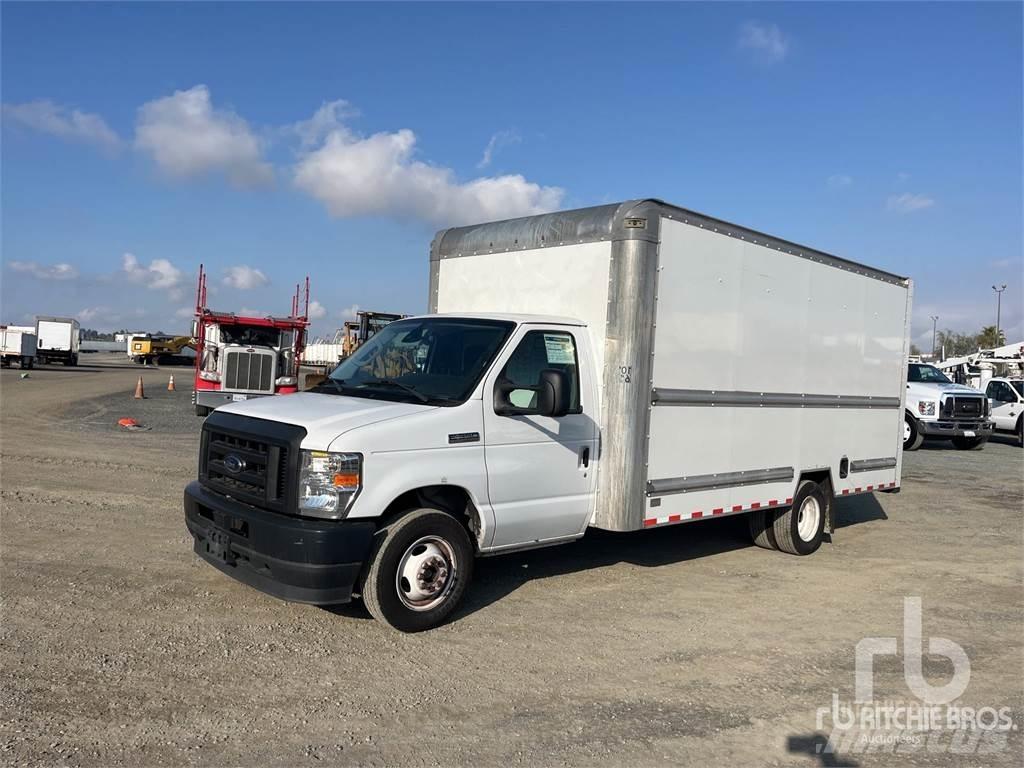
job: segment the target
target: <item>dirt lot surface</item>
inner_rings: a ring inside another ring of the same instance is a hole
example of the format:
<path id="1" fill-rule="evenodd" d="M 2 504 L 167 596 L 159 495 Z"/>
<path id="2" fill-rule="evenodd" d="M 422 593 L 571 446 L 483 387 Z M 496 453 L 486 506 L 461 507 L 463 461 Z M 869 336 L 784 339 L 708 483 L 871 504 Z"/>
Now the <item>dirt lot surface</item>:
<path id="1" fill-rule="evenodd" d="M 372 621 L 358 603 L 335 611 L 279 602 L 225 577 L 193 555 L 183 521 L 180 492 L 195 473 L 199 421 L 189 407 L 188 376 L 176 369 L 179 393 L 166 393 L 167 370 L 145 370 L 147 402 L 130 397 L 139 371 L 96 356 L 78 369 L 40 368 L 27 379 L 5 369 L 0 380 L 2 475 L 0 754 L 8 765 L 646 765 L 1021 765 L 1021 730 L 1005 731 L 987 754 L 950 754 L 948 733 L 930 749 L 903 754 L 818 751 L 832 725 L 817 721 L 818 709 L 854 698 L 854 647 L 864 637 L 903 638 L 903 596 L 922 597 L 924 637 L 950 638 L 967 652 L 971 676 L 960 705 L 1011 709 L 1017 730 L 1024 726 L 1022 546 L 1022 450 L 998 438 L 980 452 L 959 452 L 944 444 L 906 455 L 903 493 L 842 499 L 835 540 L 807 559 L 751 547 L 740 520 L 716 520 L 625 535 L 595 534 L 574 545 L 480 561 L 468 601 L 452 623 L 432 632 L 403 636 Z M 913 701 L 899 656 L 875 659 L 874 700 Z M 940 657 L 925 656 L 924 675 L 934 686 L 948 682 L 954 668 Z M 126 434 L 112 425 L 119 416 L 133 416 L 153 430 Z"/>

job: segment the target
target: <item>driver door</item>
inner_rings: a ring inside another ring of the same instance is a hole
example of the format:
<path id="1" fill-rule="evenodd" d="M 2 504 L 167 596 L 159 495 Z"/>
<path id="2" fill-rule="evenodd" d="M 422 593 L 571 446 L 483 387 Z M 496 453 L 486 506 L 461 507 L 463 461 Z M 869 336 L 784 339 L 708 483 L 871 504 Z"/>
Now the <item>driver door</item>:
<path id="1" fill-rule="evenodd" d="M 512 547 L 579 535 L 583 531 L 593 512 L 598 452 L 597 395 L 588 346 L 580 341 L 586 330 L 578 326 L 541 327 L 522 325 L 487 377 L 483 394 L 485 458 L 489 499 L 496 519 L 489 547 Z M 536 394 L 529 389 L 539 385 L 541 372 L 550 368 L 566 373 L 571 389 L 569 413 L 559 417 L 532 415 L 499 415 L 495 408 L 495 389 L 514 385 L 509 398 L 515 407 L 532 408 Z"/>

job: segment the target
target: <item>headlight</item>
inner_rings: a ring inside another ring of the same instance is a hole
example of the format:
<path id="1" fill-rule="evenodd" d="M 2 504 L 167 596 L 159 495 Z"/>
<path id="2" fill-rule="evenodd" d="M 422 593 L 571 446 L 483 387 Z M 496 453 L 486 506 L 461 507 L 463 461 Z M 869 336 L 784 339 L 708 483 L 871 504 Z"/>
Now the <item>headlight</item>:
<path id="1" fill-rule="evenodd" d="M 936 401 L 920 401 L 918 404 L 918 410 L 920 415 L 930 416 L 934 416 L 936 411 Z"/>
<path id="2" fill-rule="evenodd" d="M 361 469 L 362 455 L 357 453 L 340 453 L 302 450 L 298 504 L 300 514 L 316 517 L 338 519 L 344 517 L 361 487 Z"/>

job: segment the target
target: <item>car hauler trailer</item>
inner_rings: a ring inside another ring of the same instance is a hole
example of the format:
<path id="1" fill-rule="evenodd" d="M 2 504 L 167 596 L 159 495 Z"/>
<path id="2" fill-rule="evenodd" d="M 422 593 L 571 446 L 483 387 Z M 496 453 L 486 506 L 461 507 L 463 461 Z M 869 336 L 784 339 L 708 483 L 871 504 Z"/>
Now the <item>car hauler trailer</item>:
<path id="1" fill-rule="evenodd" d="M 407 632 L 434 626 L 450 615 L 470 580 L 473 557 L 573 541 L 590 527 L 629 532 L 743 513 L 758 546 L 809 555 L 834 528 L 834 496 L 899 488 L 911 283 L 904 278 L 657 201 L 644 200 L 447 230 L 437 234 L 430 252 L 429 315 L 391 322 L 313 391 L 286 399 L 231 405 L 213 414 L 203 427 L 199 479 L 185 490 L 186 519 L 198 554 L 224 572 L 279 597 L 313 603 L 343 603 L 358 591 L 373 616 Z"/>
<path id="2" fill-rule="evenodd" d="M 41 364 L 58 361 L 62 362 L 66 366 L 77 366 L 80 352 L 80 325 L 77 319 L 45 316 L 37 316 L 36 321 L 37 351 L 37 361 Z"/>

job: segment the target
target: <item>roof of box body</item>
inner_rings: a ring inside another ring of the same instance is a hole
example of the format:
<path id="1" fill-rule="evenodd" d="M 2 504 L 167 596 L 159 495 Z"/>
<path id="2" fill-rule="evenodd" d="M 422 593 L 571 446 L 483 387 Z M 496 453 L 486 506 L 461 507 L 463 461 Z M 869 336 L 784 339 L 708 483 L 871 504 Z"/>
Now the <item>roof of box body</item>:
<path id="1" fill-rule="evenodd" d="M 891 283 L 906 285 L 907 278 L 805 246 L 654 199 L 638 199 L 625 202 L 544 214 L 443 230 L 437 233 L 431 246 L 431 261 L 489 253 L 524 250 L 607 240 L 611 241 L 629 239 L 658 240 L 657 224 L 650 223 L 652 214 L 748 241 L 807 259 Z"/>

